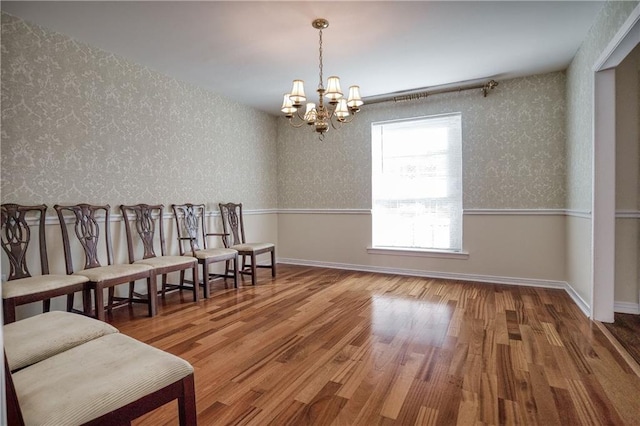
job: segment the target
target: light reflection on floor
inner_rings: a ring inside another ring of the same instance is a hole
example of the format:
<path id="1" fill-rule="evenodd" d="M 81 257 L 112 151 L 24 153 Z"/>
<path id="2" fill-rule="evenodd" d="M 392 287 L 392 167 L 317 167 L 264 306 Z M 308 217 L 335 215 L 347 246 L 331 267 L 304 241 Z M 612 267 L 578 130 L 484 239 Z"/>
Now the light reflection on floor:
<path id="1" fill-rule="evenodd" d="M 373 295 L 372 300 L 372 310 L 371 316 L 372 332 L 381 343 L 389 343 L 395 339 L 401 339 L 413 345 L 416 352 L 423 352 L 416 349 L 425 345 L 440 347 L 446 335 L 454 308 L 446 303 L 435 303 L 429 301 L 383 295 Z"/>

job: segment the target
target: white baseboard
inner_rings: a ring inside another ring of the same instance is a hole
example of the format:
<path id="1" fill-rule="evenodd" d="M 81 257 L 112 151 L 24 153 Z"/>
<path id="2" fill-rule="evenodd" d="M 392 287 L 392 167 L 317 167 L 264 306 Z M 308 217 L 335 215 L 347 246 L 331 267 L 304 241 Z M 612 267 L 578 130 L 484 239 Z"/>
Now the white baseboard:
<path id="1" fill-rule="evenodd" d="M 620 313 L 631 314 L 640 315 L 640 304 L 636 303 L 624 302 L 614 302 L 614 312 Z"/>
<path id="2" fill-rule="evenodd" d="M 591 319 L 591 309 L 589 305 L 569 284 L 565 282 L 565 286 L 564 289 L 584 314 L 586 316 Z"/>

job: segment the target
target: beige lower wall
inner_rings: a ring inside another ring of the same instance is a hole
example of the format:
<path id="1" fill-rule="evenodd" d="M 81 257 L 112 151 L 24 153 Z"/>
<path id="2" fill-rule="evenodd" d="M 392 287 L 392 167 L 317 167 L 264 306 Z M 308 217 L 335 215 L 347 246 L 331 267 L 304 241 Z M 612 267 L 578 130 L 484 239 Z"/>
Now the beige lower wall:
<path id="1" fill-rule="evenodd" d="M 566 281 L 565 266 L 565 215 L 464 215 L 464 250 L 469 254 L 467 259 L 459 259 L 373 254 L 366 252 L 371 243 L 371 216 L 367 214 L 315 213 L 281 213 L 278 218 L 279 247 L 278 254 L 279 259 L 329 263 L 370 267 L 456 274 L 483 277 L 514 278 L 513 282 L 536 280 L 560 283 Z"/>
<path id="2" fill-rule="evenodd" d="M 616 218 L 615 279 L 615 302 L 625 304 L 633 304 L 637 306 L 639 302 L 639 291 L 638 287 L 639 279 L 639 257 L 640 253 L 639 246 L 640 236 L 639 232 L 640 228 L 637 218 Z"/>
<path id="3" fill-rule="evenodd" d="M 566 216 L 566 280 L 575 293 L 584 301 L 587 306 L 592 306 L 592 255 L 591 248 L 592 222 L 590 217 Z"/>
<path id="4" fill-rule="evenodd" d="M 274 242 L 278 248 L 277 214 L 269 212 L 250 212 L 245 212 L 244 220 L 247 240 L 255 242 Z M 60 227 L 56 216 L 47 219 L 46 234 L 50 273 L 65 274 L 65 264 Z M 114 252 L 115 263 L 128 263 L 127 246 L 124 225 L 121 219 L 114 215 L 111 224 L 111 230 Z M 168 255 L 179 255 L 174 219 L 169 215 L 165 215 L 164 224 Z M 36 226 L 32 226 L 32 245 L 29 249 L 28 265 L 32 274 L 36 275 L 40 273 Z M 17 320 L 41 313 L 41 303 L 34 303 L 17 307 Z M 207 218 L 207 227 L 210 232 L 221 232 L 221 224 L 219 214 Z M 73 246 L 74 260 L 74 266 L 76 270 L 81 269 L 84 263 L 82 252 L 79 244 Z M 66 297 L 59 297 L 52 300 L 52 310 L 66 310 Z M 7 257 L 2 253 L 2 275 L 8 274 L 9 268 Z M 126 284 L 116 287 L 117 294 L 124 296 L 129 288 Z M 146 287 L 144 281 L 138 281 L 135 290 L 146 294 Z M 216 237 L 209 240 L 209 247 L 215 247 L 222 246 L 220 239 Z M 75 307 L 80 309 L 82 305 L 81 293 L 75 296 Z M 105 259 L 104 242 L 100 239 L 101 247 L 100 260 Z M 175 273 L 169 276 L 171 282 L 177 282 L 179 274 Z M 268 262 L 268 255 L 258 258 L 259 262 Z M 140 259 L 143 253 L 140 245 L 138 254 Z M 155 252 L 160 253 L 159 245 Z M 74 232 L 70 226 L 69 231 Z"/>

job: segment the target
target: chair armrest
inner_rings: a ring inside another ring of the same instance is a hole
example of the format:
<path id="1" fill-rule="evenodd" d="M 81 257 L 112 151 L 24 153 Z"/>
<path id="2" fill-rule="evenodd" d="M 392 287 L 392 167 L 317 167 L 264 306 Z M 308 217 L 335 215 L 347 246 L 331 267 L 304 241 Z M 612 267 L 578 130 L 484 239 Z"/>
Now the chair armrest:
<path id="1" fill-rule="evenodd" d="M 178 237 L 178 241 L 188 240 L 190 243 L 192 257 L 196 257 L 196 252 L 194 244 L 194 241 L 198 240 L 197 239 L 197 238 L 191 237 Z"/>

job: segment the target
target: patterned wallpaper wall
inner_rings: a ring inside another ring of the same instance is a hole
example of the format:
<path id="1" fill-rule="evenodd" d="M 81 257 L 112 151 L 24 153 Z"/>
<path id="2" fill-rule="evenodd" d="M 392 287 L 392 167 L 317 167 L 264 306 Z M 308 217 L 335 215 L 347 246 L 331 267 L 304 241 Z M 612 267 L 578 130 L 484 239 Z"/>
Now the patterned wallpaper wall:
<path id="1" fill-rule="evenodd" d="M 462 112 L 464 209 L 561 209 L 565 207 L 565 73 L 558 72 L 509 80 L 500 80 L 497 87 L 484 99 L 480 92 L 463 92 L 433 96 L 419 101 L 365 105 L 355 120 L 338 131 L 331 129 L 322 143 L 310 128 L 297 129 L 290 127 L 284 118 L 280 118 L 278 141 L 278 204 L 280 208 L 371 209 L 371 134 L 370 127 L 372 122 L 453 112 Z"/>
<path id="2" fill-rule="evenodd" d="M 1 186 L 2 202 L 35 203 L 110 203 L 114 208 L 122 203 L 158 203 L 203 202 L 216 209 L 219 201 L 241 200 L 248 208 L 275 208 L 277 201 L 276 146 L 277 120 L 267 114 L 253 110 L 204 89 L 170 78 L 138 64 L 3 13 L 2 18 L 2 77 Z"/>
<path id="3" fill-rule="evenodd" d="M 567 209 L 591 211 L 593 144 L 592 132 L 593 102 L 593 67 L 604 49 L 626 19 L 637 5 L 637 1 L 610 1 L 605 4 L 567 71 Z"/>

